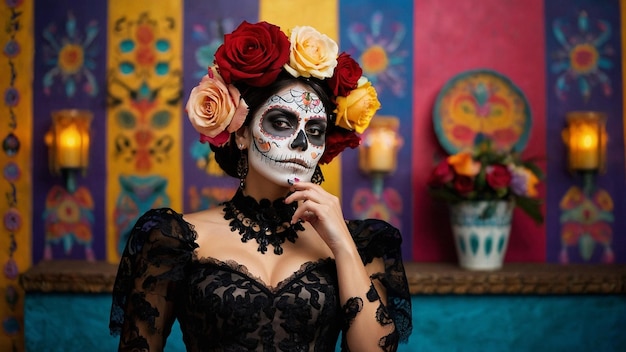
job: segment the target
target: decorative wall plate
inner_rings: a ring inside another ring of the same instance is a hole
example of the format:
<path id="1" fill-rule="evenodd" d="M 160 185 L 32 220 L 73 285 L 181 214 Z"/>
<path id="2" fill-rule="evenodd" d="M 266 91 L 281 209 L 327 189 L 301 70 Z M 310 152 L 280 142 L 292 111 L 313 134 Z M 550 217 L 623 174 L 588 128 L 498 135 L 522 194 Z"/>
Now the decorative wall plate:
<path id="1" fill-rule="evenodd" d="M 529 137 L 532 121 L 530 108 L 527 100 L 522 91 L 505 76 L 492 70 L 481 69 L 467 71 L 457 75 L 447 82 L 437 97 L 433 117 L 434 129 L 439 142 L 448 153 L 453 154 L 463 150 L 471 148 L 485 139 L 491 139 L 495 148 L 502 150 L 514 150 L 520 152 L 525 148 Z"/>

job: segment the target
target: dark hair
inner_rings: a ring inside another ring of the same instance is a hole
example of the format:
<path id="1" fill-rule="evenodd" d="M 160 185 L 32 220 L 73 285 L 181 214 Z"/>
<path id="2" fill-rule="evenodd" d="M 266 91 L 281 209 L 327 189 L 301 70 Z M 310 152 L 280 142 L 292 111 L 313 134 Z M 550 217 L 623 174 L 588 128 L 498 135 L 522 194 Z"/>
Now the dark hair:
<path id="1" fill-rule="evenodd" d="M 327 84 L 320 80 L 312 77 L 308 78 L 301 77 L 295 78 L 286 72 L 282 72 L 274 82 L 264 87 L 254 87 L 243 84 L 235 84 L 240 92 L 242 97 L 248 105 L 249 109 L 248 114 L 242 128 L 248 128 L 252 118 L 258 110 L 270 97 L 289 85 L 300 82 L 305 84 L 311 88 L 318 96 L 321 100 L 325 108 L 328 120 L 328 130 L 333 129 L 335 119 L 334 112 L 336 105 L 332 99 L 332 93 Z M 237 165 L 242 153 L 237 147 L 235 139 L 235 133 L 231 133 L 230 139 L 228 143 L 221 147 L 210 145 L 211 149 L 215 154 L 215 158 L 220 167 L 229 175 L 238 179 L 237 169 Z"/>

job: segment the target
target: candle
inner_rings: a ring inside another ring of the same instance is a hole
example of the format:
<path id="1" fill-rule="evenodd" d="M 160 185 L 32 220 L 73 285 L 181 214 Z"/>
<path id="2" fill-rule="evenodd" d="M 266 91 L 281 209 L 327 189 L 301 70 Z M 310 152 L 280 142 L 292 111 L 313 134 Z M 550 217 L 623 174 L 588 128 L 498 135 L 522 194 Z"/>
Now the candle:
<path id="1" fill-rule="evenodd" d="M 568 128 L 564 134 L 569 150 L 569 168 L 575 170 L 600 170 L 603 166 L 603 150 L 606 133 L 604 129 L 605 118 L 603 114 L 595 112 L 570 112 L 567 116 Z"/>
<path id="2" fill-rule="evenodd" d="M 376 129 L 378 130 L 373 130 L 368 139 L 367 162 L 369 169 L 373 172 L 390 172 L 394 170 L 396 166 L 396 159 L 395 155 L 396 147 L 395 139 L 396 139 L 394 131 L 386 129 Z"/>
<path id="3" fill-rule="evenodd" d="M 396 169 L 397 159 L 397 153 L 403 142 L 402 137 L 398 134 L 399 126 L 399 118 L 391 116 L 380 116 L 376 115 L 371 121 L 369 127 L 363 135 L 362 143 L 359 153 L 359 166 L 360 170 L 367 174 L 375 175 L 377 177 L 391 173 Z"/>
<path id="4" fill-rule="evenodd" d="M 76 125 L 74 124 L 70 124 L 61 131 L 59 135 L 58 156 L 59 164 L 61 168 L 79 168 L 81 165 L 81 135 Z"/>
<path id="5" fill-rule="evenodd" d="M 589 126 L 582 126 L 580 133 L 577 137 L 578 139 L 575 143 L 576 148 L 573 153 L 575 161 L 573 166 L 578 169 L 597 169 L 599 166 L 598 143 L 597 132 Z"/>

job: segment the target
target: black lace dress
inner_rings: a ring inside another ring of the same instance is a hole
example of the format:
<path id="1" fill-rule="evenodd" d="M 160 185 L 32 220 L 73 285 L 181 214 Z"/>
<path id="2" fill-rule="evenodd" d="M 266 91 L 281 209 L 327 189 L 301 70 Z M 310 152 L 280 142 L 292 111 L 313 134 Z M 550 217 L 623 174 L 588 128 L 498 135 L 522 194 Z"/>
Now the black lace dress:
<path id="1" fill-rule="evenodd" d="M 157 209 L 146 212 L 136 223 L 121 259 L 114 288 L 110 322 L 111 334 L 121 334 L 120 351 L 161 351 L 175 319 L 179 321 L 187 351 L 334 351 L 340 331 L 348 327 L 339 300 L 335 261 L 329 258 L 303 264 L 299 270 L 272 289 L 250 275 L 244 267 L 233 262 L 225 262 L 210 258 L 196 258 L 194 251 L 197 246 L 193 229 L 179 214 L 170 209 Z M 387 289 L 387 310 L 396 325 L 393 341 L 406 341 L 411 331 L 411 312 L 410 297 L 401 257 L 399 231 L 384 221 L 376 220 L 348 221 L 348 225 L 364 264 L 380 257 L 384 260 L 386 271 L 375 275 Z"/>

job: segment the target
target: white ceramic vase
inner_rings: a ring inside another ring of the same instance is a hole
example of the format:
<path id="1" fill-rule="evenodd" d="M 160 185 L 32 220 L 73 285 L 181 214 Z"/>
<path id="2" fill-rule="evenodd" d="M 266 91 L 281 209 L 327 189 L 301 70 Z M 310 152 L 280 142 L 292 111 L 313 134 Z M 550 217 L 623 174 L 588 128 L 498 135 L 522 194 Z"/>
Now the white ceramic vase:
<path id="1" fill-rule="evenodd" d="M 502 200 L 494 201 L 468 201 L 450 205 L 450 218 L 459 264 L 462 268 L 472 270 L 496 270 L 502 267 L 509 239 L 514 202 Z"/>

